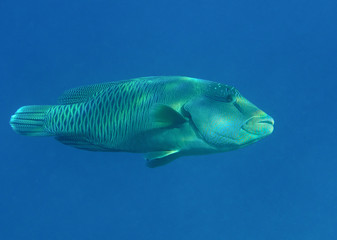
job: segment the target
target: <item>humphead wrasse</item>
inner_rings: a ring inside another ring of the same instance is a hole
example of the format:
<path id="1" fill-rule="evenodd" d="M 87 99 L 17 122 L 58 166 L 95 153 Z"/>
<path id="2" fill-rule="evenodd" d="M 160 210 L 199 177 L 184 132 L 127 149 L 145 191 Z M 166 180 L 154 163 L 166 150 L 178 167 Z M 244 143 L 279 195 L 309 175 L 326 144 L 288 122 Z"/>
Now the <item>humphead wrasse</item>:
<path id="1" fill-rule="evenodd" d="M 20 107 L 10 119 L 10 124 L 17 133 L 30 136 L 53 136 L 62 143 L 81 149 L 93 151 L 121 151 L 139 153 L 145 153 L 148 167 L 155 167 L 163 165 L 182 156 L 207 154 L 234 150 L 255 142 L 267 136 L 273 132 L 274 120 L 268 115 L 246 99 L 233 87 L 219 83 L 194 78 L 175 76 L 161 76 L 159 77 L 146 77 L 123 81 L 98 84 L 76 88 L 66 91 L 59 99 L 59 105 L 36 105 Z"/>

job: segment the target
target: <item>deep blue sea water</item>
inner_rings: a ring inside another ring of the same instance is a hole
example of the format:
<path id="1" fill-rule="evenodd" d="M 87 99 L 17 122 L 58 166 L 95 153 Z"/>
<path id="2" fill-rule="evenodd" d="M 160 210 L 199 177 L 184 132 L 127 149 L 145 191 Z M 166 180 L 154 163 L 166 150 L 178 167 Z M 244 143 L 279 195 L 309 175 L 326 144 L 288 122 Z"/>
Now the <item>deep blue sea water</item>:
<path id="1" fill-rule="evenodd" d="M 0 239 L 143 239 L 150 240 L 193 239 L 230 240 L 281 239 L 330 240 L 337 239 L 337 82 L 337 2 L 333 0 L 258 1 L 230 0 L 173 0 L 167 1 L 119 0 L 75 1 L 53 0 L 19 1 L 1 0 L 0 5 L 0 78 L 1 87 L 0 102 L 1 109 L 0 212 Z M 82 85 L 153 75 L 183 75 L 211 80 L 233 85 L 248 99 L 275 118 L 275 129 L 272 135 L 255 144 L 236 151 L 205 156 L 185 157 L 163 167 L 154 169 L 146 168 L 142 154 L 114 153 L 97 153 L 82 151 L 63 145 L 51 138 L 37 138 L 21 136 L 14 133 L 8 124 L 10 116 L 21 106 L 32 104 L 54 104 L 63 90 Z"/>

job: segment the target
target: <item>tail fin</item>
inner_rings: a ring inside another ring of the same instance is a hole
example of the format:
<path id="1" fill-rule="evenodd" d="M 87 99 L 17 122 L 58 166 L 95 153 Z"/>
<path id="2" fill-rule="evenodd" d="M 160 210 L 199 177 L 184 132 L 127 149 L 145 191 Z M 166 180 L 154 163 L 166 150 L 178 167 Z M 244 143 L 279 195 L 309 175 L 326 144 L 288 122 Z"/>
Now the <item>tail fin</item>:
<path id="1" fill-rule="evenodd" d="M 11 116 L 10 122 L 9 122 L 14 131 L 18 133 L 23 135 L 34 136 L 48 136 L 53 135 L 44 129 L 44 125 L 45 117 L 47 112 L 51 106 L 49 105 L 33 105 L 31 106 L 24 106 L 18 109 L 15 114 Z"/>

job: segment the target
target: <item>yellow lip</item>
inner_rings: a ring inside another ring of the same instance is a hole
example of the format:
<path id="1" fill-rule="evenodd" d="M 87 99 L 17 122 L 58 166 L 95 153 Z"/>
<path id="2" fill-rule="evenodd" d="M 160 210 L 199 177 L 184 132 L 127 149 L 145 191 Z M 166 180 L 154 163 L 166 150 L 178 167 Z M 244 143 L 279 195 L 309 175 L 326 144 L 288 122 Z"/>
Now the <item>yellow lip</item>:
<path id="1" fill-rule="evenodd" d="M 248 132 L 255 135 L 259 135 L 263 136 L 268 135 L 272 133 L 274 129 L 274 122 L 273 118 L 267 115 L 263 117 L 257 116 L 252 117 L 245 122 L 245 124 L 243 124 L 242 129 L 243 129 Z"/>

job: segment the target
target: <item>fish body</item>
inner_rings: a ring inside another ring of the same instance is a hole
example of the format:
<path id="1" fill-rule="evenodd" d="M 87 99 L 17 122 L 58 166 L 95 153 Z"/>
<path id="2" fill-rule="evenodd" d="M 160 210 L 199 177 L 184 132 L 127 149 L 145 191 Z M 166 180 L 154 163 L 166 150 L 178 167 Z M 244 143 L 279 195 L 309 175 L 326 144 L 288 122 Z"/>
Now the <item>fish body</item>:
<path id="1" fill-rule="evenodd" d="M 274 120 L 247 100 L 234 88 L 224 84 L 194 78 L 175 76 L 163 76 L 161 77 L 146 77 L 123 81 L 98 84 L 68 90 L 60 97 L 58 105 L 47 105 L 25 106 L 21 108 L 11 117 L 10 124 L 14 130 L 20 134 L 32 136 L 53 136 L 63 143 L 81 149 L 96 151 L 119 151 L 145 153 L 149 168 L 163 165 L 181 156 L 205 154 L 233 150 L 254 142 L 272 133 Z"/>

